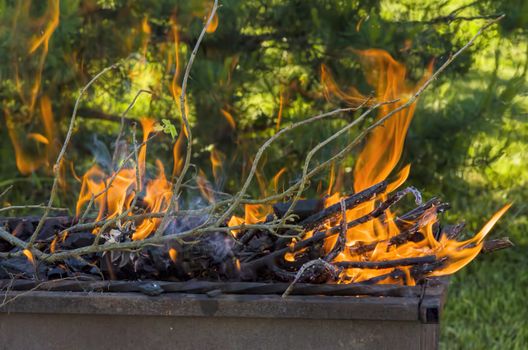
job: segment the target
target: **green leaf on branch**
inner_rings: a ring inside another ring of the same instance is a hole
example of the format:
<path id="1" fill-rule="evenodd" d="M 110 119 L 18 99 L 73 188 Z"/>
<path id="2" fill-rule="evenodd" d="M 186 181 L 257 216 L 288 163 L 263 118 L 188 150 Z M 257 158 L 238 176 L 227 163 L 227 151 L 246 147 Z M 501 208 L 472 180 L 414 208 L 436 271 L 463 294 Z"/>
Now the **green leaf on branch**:
<path id="1" fill-rule="evenodd" d="M 162 119 L 162 124 L 159 124 L 155 126 L 154 130 L 157 131 L 161 131 L 165 133 L 166 134 L 170 135 L 173 140 L 177 137 L 178 133 L 176 127 L 172 124 L 170 120 L 166 119 Z"/>

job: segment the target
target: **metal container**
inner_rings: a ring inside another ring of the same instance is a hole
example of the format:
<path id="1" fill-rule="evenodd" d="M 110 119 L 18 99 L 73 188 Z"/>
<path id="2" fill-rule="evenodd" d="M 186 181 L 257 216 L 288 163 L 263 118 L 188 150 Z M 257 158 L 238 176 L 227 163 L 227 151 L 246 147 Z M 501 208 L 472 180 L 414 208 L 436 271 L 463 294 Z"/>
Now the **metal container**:
<path id="1" fill-rule="evenodd" d="M 447 289 L 446 280 L 421 287 L 422 294 L 407 297 L 293 295 L 283 298 L 279 295 L 164 293 L 156 297 L 134 292 L 82 292 L 33 290 L 4 292 L 0 299 L 5 301 L 0 309 L 0 349 L 180 349 L 277 349 L 300 350 L 321 349 L 429 349 L 438 349 L 439 321 Z"/>

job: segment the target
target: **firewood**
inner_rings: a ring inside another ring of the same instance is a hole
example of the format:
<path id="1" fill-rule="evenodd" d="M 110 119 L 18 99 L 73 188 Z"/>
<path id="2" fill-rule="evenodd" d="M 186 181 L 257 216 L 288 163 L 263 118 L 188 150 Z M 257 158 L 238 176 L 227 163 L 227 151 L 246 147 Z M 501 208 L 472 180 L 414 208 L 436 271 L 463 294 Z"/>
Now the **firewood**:
<path id="1" fill-rule="evenodd" d="M 335 266 L 343 268 L 351 268 L 374 269 L 383 269 L 396 267 L 401 266 L 421 265 L 430 263 L 434 263 L 436 260 L 436 255 L 428 255 L 426 256 L 410 258 L 405 258 L 393 260 L 379 261 L 347 261 L 339 262 L 335 263 Z"/>

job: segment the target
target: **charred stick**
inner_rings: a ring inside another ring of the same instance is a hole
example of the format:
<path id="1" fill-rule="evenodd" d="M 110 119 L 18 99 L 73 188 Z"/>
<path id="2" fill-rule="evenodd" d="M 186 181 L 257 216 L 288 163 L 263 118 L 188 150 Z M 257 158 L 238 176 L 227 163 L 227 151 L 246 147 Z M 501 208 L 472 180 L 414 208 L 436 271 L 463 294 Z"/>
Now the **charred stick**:
<path id="1" fill-rule="evenodd" d="M 387 181 L 383 181 L 364 190 L 350 196 L 345 199 L 345 205 L 347 210 L 351 209 L 362 203 L 372 199 L 376 196 L 385 191 L 387 187 Z M 300 222 L 299 225 L 303 227 L 307 231 L 313 229 L 324 221 L 336 215 L 341 209 L 340 203 L 336 203 L 315 214 L 308 217 Z M 282 238 L 277 241 L 276 246 L 283 246 L 289 242 L 289 238 Z M 298 235 L 298 231 L 290 230 L 284 234 L 294 236 Z"/>
<path id="2" fill-rule="evenodd" d="M 394 279 L 398 279 L 404 277 L 405 277 L 405 272 L 399 269 L 395 269 L 391 271 L 391 272 L 371 278 L 367 280 L 359 282 L 359 283 L 366 284 L 376 284 L 389 278 Z"/>
<path id="3" fill-rule="evenodd" d="M 385 191 L 387 187 L 387 181 L 383 181 L 355 194 L 350 196 L 344 200 L 347 211 L 355 207 L 360 204 L 372 199 L 376 196 Z M 338 214 L 342 210 L 340 202 L 326 208 L 320 212 L 313 215 L 300 222 L 299 225 L 308 230 L 312 229 L 323 221 Z"/>
<path id="4" fill-rule="evenodd" d="M 443 234 L 449 239 L 456 239 L 461 233 L 465 227 L 465 223 L 463 222 L 452 226 L 450 226 L 446 227 L 444 231 L 443 229 Z"/>
<path id="5" fill-rule="evenodd" d="M 435 255 L 428 255 L 426 256 L 417 257 L 409 258 L 405 258 L 393 260 L 379 261 L 347 261 L 339 262 L 335 263 L 335 266 L 343 268 L 352 268 L 375 269 L 383 269 L 396 267 L 401 266 L 409 266 L 426 264 L 433 263 L 437 260 Z"/>
<path id="6" fill-rule="evenodd" d="M 426 211 L 431 209 L 433 207 L 437 207 L 436 212 L 441 213 L 449 209 L 450 205 L 447 203 L 443 203 L 437 198 L 433 198 L 412 210 L 398 217 L 395 221 L 397 225 L 405 225 L 409 222 L 415 221 L 423 215 Z"/>
<path id="7" fill-rule="evenodd" d="M 313 282 L 313 280 L 317 279 L 320 275 L 328 273 L 331 275 L 325 278 L 331 277 L 335 278 L 338 274 L 338 269 L 333 265 L 321 259 L 317 259 L 308 262 L 303 265 L 296 274 L 292 282 L 291 283 L 282 295 L 282 299 L 286 297 L 293 291 L 294 285 L 302 279 L 305 272 L 311 270 L 315 271 L 315 276 L 308 279 L 309 282 Z M 317 266 L 318 266 L 323 269 L 318 269 Z"/>
<path id="8" fill-rule="evenodd" d="M 18 291 L 36 290 L 86 292 L 94 291 L 99 292 L 142 292 L 154 282 L 136 281 L 112 281 L 60 280 L 52 280 L 43 282 L 17 279 L 19 280 L 0 280 L 0 289 Z M 164 293 L 207 293 L 214 290 L 219 290 L 225 294 L 282 294 L 288 287 L 289 283 L 249 282 L 216 282 L 191 280 L 183 282 L 156 282 Z M 399 296 L 416 297 L 420 295 L 421 288 L 409 286 L 389 285 L 374 285 L 361 282 L 348 284 L 318 284 L 298 283 L 291 294 L 300 295 L 343 295 L 355 296 L 359 295 L 382 296 Z"/>
<path id="9" fill-rule="evenodd" d="M 255 229 L 251 229 L 244 233 L 240 239 L 239 242 L 241 245 L 242 246 L 246 245 L 259 231 Z"/>
<path id="10" fill-rule="evenodd" d="M 483 253 L 490 253 L 499 250 L 510 248 L 514 246 L 514 244 L 510 241 L 508 237 L 502 237 L 504 238 L 495 239 L 487 241 L 484 242 L 482 250 Z"/>
<path id="11" fill-rule="evenodd" d="M 390 238 L 388 241 L 388 246 L 399 245 L 403 244 L 417 237 L 422 238 L 423 236 L 419 231 L 428 220 L 421 220 L 412 226 L 396 235 Z M 378 244 L 385 242 L 388 240 L 380 240 L 365 244 L 359 243 L 349 248 L 349 253 L 357 255 L 361 255 L 371 251 L 375 249 Z"/>
<path id="12" fill-rule="evenodd" d="M 339 226 L 338 227 L 334 227 L 326 231 L 321 231 L 317 232 L 311 237 L 298 242 L 293 247 L 285 247 L 274 251 L 267 255 L 252 261 L 245 264 L 244 268 L 258 268 L 263 266 L 272 261 L 276 258 L 283 255 L 288 252 L 294 252 L 300 250 L 320 241 L 337 234 L 342 230 Z M 349 229 L 374 219 L 380 216 L 392 205 L 399 201 L 409 191 L 403 190 L 390 197 L 385 201 L 379 204 L 377 208 L 365 215 L 347 223 L 347 229 Z"/>
<path id="13" fill-rule="evenodd" d="M 34 225 L 38 224 L 38 223 L 41 218 L 40 216 L 27 216 L 23 217 L 0 217 L 0 225 L 9 225 L 13 223 L 23 222 L 27 222 Z M 69 226 L 75 223 L 76 221 L 75 217 L 65 216 L 50 216 L 46 218 L 45 217 L 45 221 L 50 221 L 55 222 L 63 226 Z"/>
<path id="14" fill-rule="evenodd" d="M 443 267 L 448 258 L 446 257 L 443 258 L 435 261 L 434 262 L 426 263 L 420 265 L 416 265 L 412 267 L 410 272 L 412 277 L 417 281 L 419 281 L 426 277 L 432 272 Z"/>
<path id="15" fill-rule="evenodd" d="M 268 267 L 270 270 L 279 280 L 284 281 L 292 281 L 295 277 L 296 273 L 291 271 L 288 271 L 280 267 L 274 262 L 273 261 L 268 264 Z"/>
<path id="16" fill-rule="evenodd" d="M 323 259 L 327 262 L 329 262 L 333 260 L 341 253 L 345 246 L 346 242 L 347 225 L 346 216 L 346 207 L 345 200 L 341 199 L 340 203 L 341 207 L 341 214 L 342 216 L 340 226 L 341 230 L 334 246 L 327 256 Z"/>

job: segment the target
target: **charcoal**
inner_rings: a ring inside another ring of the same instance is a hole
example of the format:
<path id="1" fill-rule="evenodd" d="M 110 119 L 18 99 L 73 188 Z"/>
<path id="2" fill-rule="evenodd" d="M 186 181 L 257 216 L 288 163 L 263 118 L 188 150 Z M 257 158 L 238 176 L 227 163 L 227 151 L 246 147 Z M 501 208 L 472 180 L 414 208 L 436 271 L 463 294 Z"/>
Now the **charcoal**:
<path id="1" fill-rule="evenodd" d="M 152 263 L 156 270 L 162 273 L 166 272 L 170 264 L 170 258 L 165 254 L 161 248 L 156 247 L 154 248 L 148 248 L 144 250 L 148 254 L 148 258 L 152 261 Z"/>
<path id="2" fill-rule="evenodd" d="M 21 278 L 36 278 L 44 272 L 45 267 L 41 265 L 36 268 L 26 257 L 15 257 L 7 259 L 0 259 L 0 279 L 10 279 L 14 277 Z"/>
<path id="3" fill-rule="evenodd" d="M 63 278 L 68 276 L 68 274 L 66 270 L 60 267 L 56 266 L 48 269 L 47 274 L 47 278 L 50 280 Z"/>
<path id="4" fill-rule="evenodd" d="M 92 244 L 95 238 L 94 234 L 90 232 L 82 231 L 84 232 L 77 232 L 67 235 L 66 239 L 60 245 L 62 249 L 74 249 L 84 247 Z"/>
<path id="5" fill-rule="evenodd" d="M 75 272 L 79 272 L 90 273 L 94 267 L 90 264 L 89 264 L 87 260 L 83 259 L 69 258 L 64 260 L 65 265 L 70 269 Z"/>
<path id="6" fill-rule="evenodd" d="M 305 200 L 299 200 L 295 205 L 292 211 L 293 214 L 298 216 L 299 220 L 303 220 L 312 215 L 322 210 L 324 206 L 324 201 L 321 199 L 307 199 Z M 289 208 L 293 202 L 282 202 L 274 204 L 273 207 L 274 212 L 277 217 L 282 218 Z"/>

